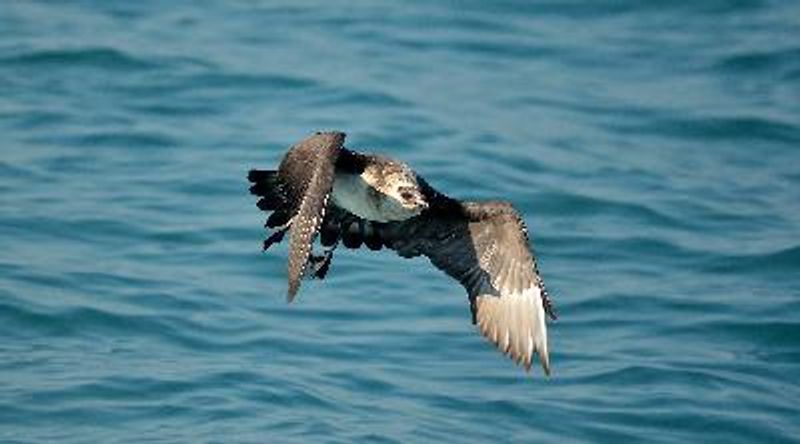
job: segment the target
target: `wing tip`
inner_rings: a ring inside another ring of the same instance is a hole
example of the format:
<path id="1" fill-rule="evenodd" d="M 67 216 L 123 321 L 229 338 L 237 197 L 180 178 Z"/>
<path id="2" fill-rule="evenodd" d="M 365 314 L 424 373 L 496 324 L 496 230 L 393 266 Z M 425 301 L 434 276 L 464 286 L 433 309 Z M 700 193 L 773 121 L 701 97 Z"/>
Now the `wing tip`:
<path id="1" fill-rule="evenodd" d="M 290 281 L 286 297 L 287 303 L 292 303 L 295 299 L 300 285 L 299 281 Z"/>
<path id="2" fill-rule="evenodd" d="M 304 266 L 300 268 L 298 273 L 291 265 L 291 254 L 290 256 L 290 263 L 288 279 L 288 283 L 287 294 L 286 298 L 288 303 L 292 303 L 296 297 L 300 287 L 303 274 Z"/>
<path id="3" fill-rule="evenodd" d="M 545 376 L 550 377 L 552 376 L 552 372 L 548 354 L 545 352 L 543 353 L 539 353 L 539 355 L 542 366 Z"/>
<path id="4" fill-rule="evenodd" d="M 524 369 L 526 373 L 530 374 L 533 363 L 534 355 L 538 355 L 543 371 L 546 377 L 552 377 L 552 369 L 548 353 L 545 349 L 537 347 L 531 355 L 521 354 L 517 354 L 509 344 L 505 344 L 502 338 L 498 338 L 496 334 L 484 329 L 479 322 L 478 327 L 479 332 L 499 351 L 513 361 L 517 366 L 521 365 Z"/>
<path id="5" fill-rule="evenodd" d="M 513 361 L 517 365 L 521 365 L 529 375 L 536 355 L 537 355 L 542 367 L 545 376 L 549 377 L 553 374 L 549 356 L 546 335 L 538 337 L 530 337 L 530 344 L 527 348 L 523 348 L 516 346 L 518 339 L 509 336 L 510 331 L 505 328 L 505 335 L 502 328 L 498 327 L 497 319 L 492 319 L 492 310 L 487 310 L 478 317 L 476 326 L 480 334 L 496 347 L 501 353 Z"/>

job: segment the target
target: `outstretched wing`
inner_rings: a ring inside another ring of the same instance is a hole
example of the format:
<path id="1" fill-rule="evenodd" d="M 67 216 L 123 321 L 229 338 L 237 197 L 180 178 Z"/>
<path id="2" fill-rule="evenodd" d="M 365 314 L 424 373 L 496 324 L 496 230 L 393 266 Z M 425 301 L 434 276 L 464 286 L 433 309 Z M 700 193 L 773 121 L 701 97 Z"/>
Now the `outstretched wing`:
<path id="1" fill-rule="evenodd" d="M 254 170 L 250 172 L 249 177 L 255 184 L 251 189 L 253 193 L 262 196 L 258 206 L 265 211 L 274 211 L 267 222 L 267 226 L 274 227 L 290 224 L 289 254 L 288 261 L 288 289 L 287 298 L 291 302 L 299 290 L 301 278 L 307 264 L 314 240 L 324 217 L 327 204 L 334 183 L 336 163 L 343 146 L 345 134 L 340 132 L 316 133 L 290 148 L 280 165 L 277 172 Z M 280 231 L 277 235 L 278 242 L 282 235 Z"/>
<path id="2" fill-rule="evenodd" d="M 352 248 L 360 247 L 362 239 L 369 247 L 368 239 L 378 238 L 377 248 L 384 245 L 395 250 L 403 257 L 426 255 L 435 266 L 460 282 L 467 290 L 474 323 L 478 325 L 480 332 L 506 354 L 529 370 L 535 353 L 539 354 L 545 373 L 550 373 L 545 316 L 555 319 L 555 314 L 529 245 L 526 228 L 519 214 L 510 204 L 503 202 L 466 203 L 447 198 L 423 183 L 431 205 L 430 209 L 419 216 L 405 221 L 381 224 L 361 220 L 349 214 L 335 221 L 336 213 L 332 213 L 322 229 L 323 243 L 333 229 L 346 241 L 348 235 L 356 240 L 344 244 Z"/>
<path id="3" fill-rule="evenodd" d="M 529 370 L 534 354 L 538 352 L 546 375 L 550 372 L 545 315 L 555 316 L 530 248 L 525 225 L 518 213 L 510 204 L 504 202 L 464 203 L 456 202 L 444 211 L 432 211 L 419 220 L 403 242 L 392 247 L 402 255 L 425 254 L 435 266 L 460 282 L 467 290 L 474 322 L 478 325 L 480 331 L 503 352 Z"/>

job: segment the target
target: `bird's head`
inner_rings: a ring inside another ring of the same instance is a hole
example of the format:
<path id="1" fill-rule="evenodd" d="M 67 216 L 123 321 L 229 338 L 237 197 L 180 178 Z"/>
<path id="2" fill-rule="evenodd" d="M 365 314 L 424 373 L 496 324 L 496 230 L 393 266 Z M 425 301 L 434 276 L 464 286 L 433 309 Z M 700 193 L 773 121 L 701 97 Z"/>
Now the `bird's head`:
<path id="1" fill-rule="evenodd" d="M 421 191 L 419 186 L 414 179 L 413 183 L 409 182 L 403 183 L 393 187 L 387 194 L 393 199 L 399 203 L 399 205 L 405 209 L 418 214 L 427 209 L 429 205 L 424 195 Z"/>
<path id="2" fill-rule="evenodd" d="M 388 162 L 376 165 L 380 166 L 362 176 L 379 195 L 381 211 L 386 215 L 387 220 L 404 220 L 418 215 L 428 208 L 429 204 L 417 180 L 416 174 L 406 165 L 399 162 Z"/>

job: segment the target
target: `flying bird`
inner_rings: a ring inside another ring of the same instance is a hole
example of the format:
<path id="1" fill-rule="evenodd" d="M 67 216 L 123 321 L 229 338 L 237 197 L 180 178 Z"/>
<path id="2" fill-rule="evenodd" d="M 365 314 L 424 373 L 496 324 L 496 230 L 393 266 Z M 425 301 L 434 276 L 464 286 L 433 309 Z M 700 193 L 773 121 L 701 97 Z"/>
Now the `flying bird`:
<path id="1" fill-rule="evenodd" d="M 270 213 L 265 226 L 272 231 L 262 246 L 265 251 L 289 234 L 288 271 L 288 302 L 294 300 L 304 275 L 324 279 L 329 269 L 335 248 L 341 243 L 348 248 L 391 249 L 404 258 L 425 256 L 438 268 L 461 283 L 467 291 L 473 324 L 506 355 L 529 370 L 534 354 L 538 354 L 545 374 L 550 375 L 546 318 L 556 319 L 555 310 L 539 272 L 529 241 L 526 227 L 520 215 L 510 203 L 502 201 L 471 202 L 454 199 L 437 191 L 405 163 L 380 155 L 359 153 L 344 147 L 345 134 L 341 132 L 319 132 L 291 147 L 276 170 L 249 170 L 250 192 L 259 197 L 257 208 Z M 317 237 L 324 248 L 322 254 L 314 254 L 313 246 Z"/>

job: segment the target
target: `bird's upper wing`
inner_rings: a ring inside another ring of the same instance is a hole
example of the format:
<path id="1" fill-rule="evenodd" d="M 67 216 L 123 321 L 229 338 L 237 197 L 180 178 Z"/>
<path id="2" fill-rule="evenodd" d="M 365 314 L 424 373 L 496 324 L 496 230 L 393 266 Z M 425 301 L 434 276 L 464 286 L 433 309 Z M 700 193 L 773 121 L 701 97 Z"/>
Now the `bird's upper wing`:
<path id="1" fill-rule="evenodd" d="M 308 261 L 314 240 L 324 217 L 327 204 L 332 188 L 335 176 L 335 167 L 345 139 L 345 134 L 340 132 L 316 133 L 292 147 L 284 158 L 278 170 L 278 176 L 283 186 L 288 214 L 291 219 L 288 266 L 288 300 L 292 301 L 300 287 L 300 281 Z"/>

